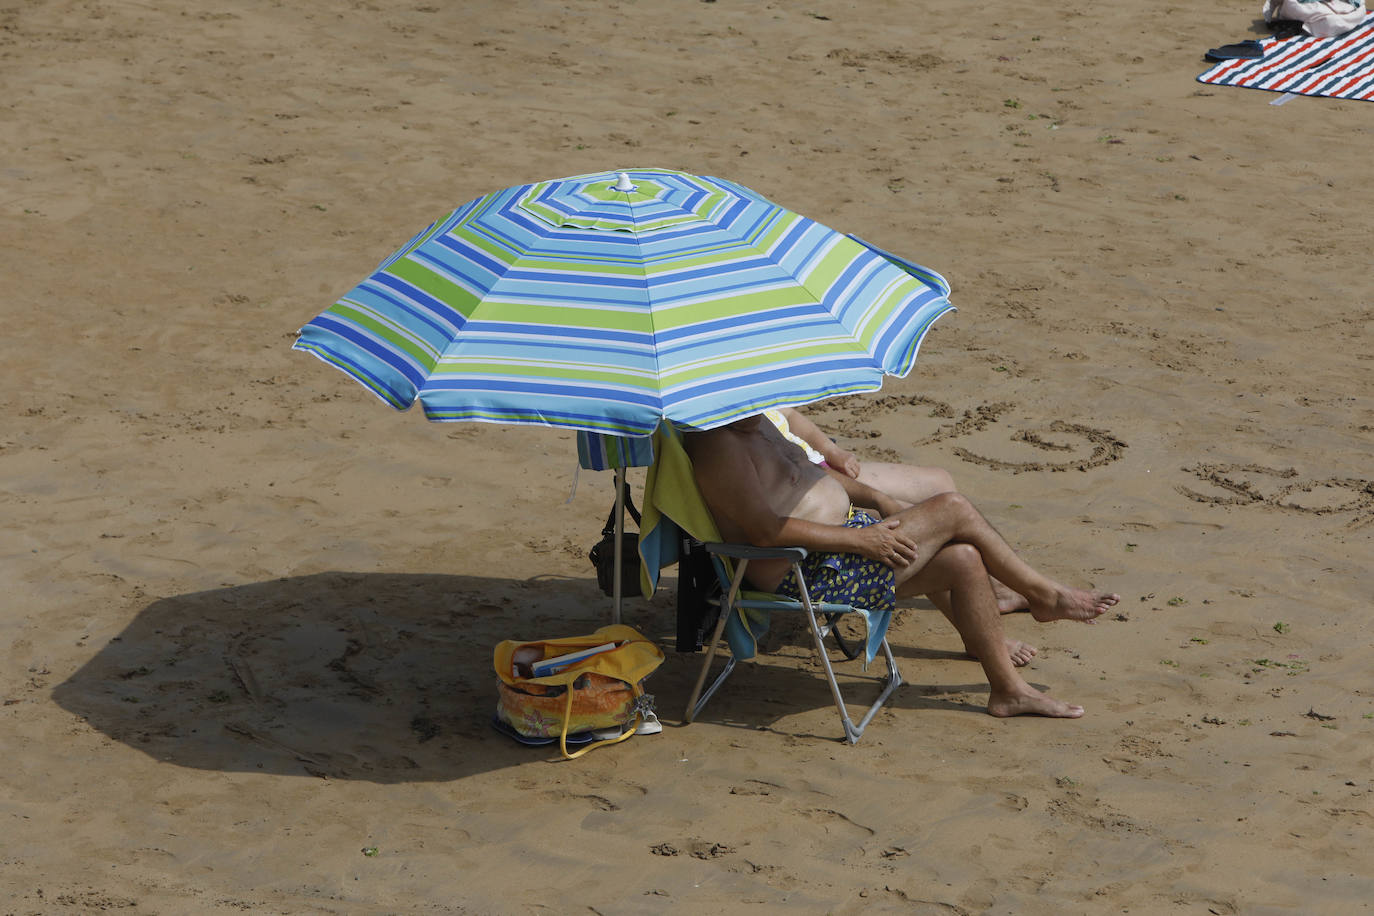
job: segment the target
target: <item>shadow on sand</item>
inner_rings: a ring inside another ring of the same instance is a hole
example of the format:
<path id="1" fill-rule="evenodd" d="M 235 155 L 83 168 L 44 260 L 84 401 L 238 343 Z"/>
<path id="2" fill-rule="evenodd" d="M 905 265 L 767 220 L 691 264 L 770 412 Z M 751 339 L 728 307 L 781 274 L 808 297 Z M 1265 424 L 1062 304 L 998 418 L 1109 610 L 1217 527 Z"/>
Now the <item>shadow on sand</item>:
<path id="1" fill-rule="evenodd" d="M 557 750 L 519 746 L 489 727 L 497 692 L 491 652 L 500 640 L 588 633 L 610 621 L 610 602 L 590 580 L 546 578 L 525 581 L 448 575 L 328 572 L 160 598 L 143 609 L 125 630 L 53 691 L 55 702 L 113 739 L 177 766 L 233 772 L 252 771 L 378 782 L 441 781 L 557 756 Z M 781 655 L 760 657 L 760 665 L 743 665 L 701 715 L 703 723 L 792 733 L 778 720 L 831 705 L 828 687 L 806 652 L 775 645 Z M 681 725 L 682 711 L 704 656 L 674 652 L 675 610 L 670 594 L 626 603 L 624 620 L 664 647 L 666 661 L 648 684 L 666 728 Z M 928 695 L 981 687 L 975 684 L 937 688 L 919 682 L 920 650 L 898 649 L 908 683 L 889 702 L 889 708 L 944 709 L 968 705 Z M 867 702 L 868 686 L 846 676 L 853 702 Z M 810 642 L 804 631 L 779 641 L 800 648 Z M 841 732 L 836 718 L 834 733 L 797 737 L 834 738 Z"/>
<path id="2" fill-rule="evenodd" d="M 101 732 L 161 760 L 188 767 L 229 771 L 257 771 L 381 782 L 447 780 L 540 758 L 543 749 L 519 746 L 489 727 L 497 692 L 491 652 L 501 639 L 547 637 L 590 632 L 610 621 L 610 602 L 590 580 L 544 578 L 525 581 L 442 575 L 327 572 L 162 598 L 146 606 L 123 631 L 54 691 L 54 701 Z M 662 644 L 653 605 L 640 601 L 626 607 L 625 620 Z"/>

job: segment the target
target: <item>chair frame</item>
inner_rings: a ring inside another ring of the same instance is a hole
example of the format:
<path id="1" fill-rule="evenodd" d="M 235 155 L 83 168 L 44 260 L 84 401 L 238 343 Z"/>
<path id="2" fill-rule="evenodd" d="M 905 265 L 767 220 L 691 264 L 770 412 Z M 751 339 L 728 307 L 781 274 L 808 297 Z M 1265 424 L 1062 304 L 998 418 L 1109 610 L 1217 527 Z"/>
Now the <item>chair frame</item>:
<path id="1" fill-rule="evenodd" d="M 851 605 L 812 602 L 800 564 L 808 552 L 802 547 L 762 548 L 738 544 L 706 543 L 723 584 L 725 579 L 722 557 L 737 561 L 726 592 L 720 598 L 719 614 L 703 665 L 687 704 L 685 722 L 691 723 L 732 672 L 738 660 L 732 655 L 716 678 L 705 688 L 706 681 L 730 616 L 738 608 L 805 611 L 816 648 L 842 722 L 845 740 L 851 745 L 856 743 L 870 722 L 896 688 L 903 683 L 885 633 L 881 645 L 887 667 L 881 693 L 856 724 L 850 715 L 823 640 L 840 615 L 856 611 Z M 801 596 L 795 599 L 778 596 L 767 600 L 741 598 L 740 594 L 746 568 L 751 559 L 784 559 L 791 562 Z M 822 624 L 818 615 L 826 615 L 830 623 Z"/>

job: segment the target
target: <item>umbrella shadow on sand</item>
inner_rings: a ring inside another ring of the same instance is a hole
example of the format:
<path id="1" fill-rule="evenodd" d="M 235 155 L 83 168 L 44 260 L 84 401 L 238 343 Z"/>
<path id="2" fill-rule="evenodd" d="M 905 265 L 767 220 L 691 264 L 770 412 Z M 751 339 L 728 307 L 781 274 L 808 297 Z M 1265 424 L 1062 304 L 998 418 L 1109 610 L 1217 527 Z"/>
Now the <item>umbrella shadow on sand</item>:
<path id="1" fill-rule="evenodd" d="M 276 773 L 379 782 L 446 780 L 550 757 L 548 749 L 519 746 L 490 727 L 497 691 L 491 652 L 503 638 L 529 639 L 589 632 L 609 622 L 608 602 L 591 581 L 560 578 L 517 580 L 451 575 L 326 572 L 161 598 L 144 607 L 130 625 L 54 691 L 54 701 L 105 734 L 162 761 L 198 769 Z M 671 631 L 671 614 L 646 603 L 628 622 L 662 644 L 659 630 Z"/>
<path id="2" fill-rule="evenodd" d="M 608 602 L 592 581 L 551 577 L 521 580 L 433 574 L 325 572 L 161 598 L 146 606 L 121 633 L 54 690 L 54 701 L 102 733 L 164 762 L 197 769 L 270 773 L 383 783 L 448 780 L 559 756 L 556 747 L 522 747 L 490 727 L 497 692 L 491 653 L 498 641 L 589 633 L 608 622 Z M 839 735 L 825 680 L 807 667 L 805 631 L 782 628 L 768 655 L 742 667 L 703 712 L 699 722 L 826 740 Z M 650 602 L 636 602 L 625 620 L 665 649 L 665 662 L 646 683 L 666 728 L 676 728 L 703 656 L 674 651 L 675 608 L 670 590 Z M 933 688 L 923 684 L 909 657 L 906 684 L 888 702 L 892 708 L 922 710 L 979 708 L 928 693 L 981 689 L 977 684 Z M 865 701 L 867 686 L 853 681 L 853 702 Z"/>

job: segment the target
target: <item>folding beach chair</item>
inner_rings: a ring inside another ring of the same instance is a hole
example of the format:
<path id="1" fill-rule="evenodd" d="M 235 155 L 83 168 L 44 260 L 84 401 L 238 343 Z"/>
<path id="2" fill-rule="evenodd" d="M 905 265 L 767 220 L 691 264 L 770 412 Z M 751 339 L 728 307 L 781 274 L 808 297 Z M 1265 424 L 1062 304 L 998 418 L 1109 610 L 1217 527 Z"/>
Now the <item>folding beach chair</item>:
<path id="1" fill-rule="evenodd" d="M 654 458 L 646 478 L 639 543 L 642 594 L 652 596 L 661 567 L 679 564 L 679 650 L 694 651 L 699 645 L 701 603 L 708 600 L 718 611 L 702 668 L 688 704 L 685 718 L 690 724 L 733 671 L 738 661 L 755 656 L 758 637 L 767 629 L 769 616 L 776 612 L 804 612 L 849 743 L 855 744 L 872 718 L 902 681 L 886 638 L 891 612 L 811 600 L 799 564 L 807 552 L 800 547 L 767 549 L 724 543 L 696 484 L 691 462 L 683 449 L 680 434 L 665 423 L 653 434 Z M 856 724 L 850 716 L 825 644 L 827 635 L 835 639 L 848 659 L 863 654 L 867 664 L 881 650 L 888 668 L 880 694 Z M 750 559 L 780 558 L 792 561 L 801 587 L 801 599 L 743 590 L 742 583 Z M 694 544 L 705 545 L 719 586 L 719 597 L 711 597 L 704 581 Z M 867 624 L 867 636 L 858 643 L 844 638 L 839 623 L 855 614 Z M 730 658 L 707 689 L 702 690 L 723 640 L 728 646 Z M 690 601 L 681 587 L 690 580 Z"/>
<path id="2" fill-rule="evenodd" d="M 716 542 L 706 544 L 721 584 L 719 614 L 712 637 L 706 647 L 706 655 L 688 703 L 685 718 L 690 724 L 732 672 L 739 660 L 755 655 L 758 637 L 766 626 L 767 616 L 775 612 L 804 612 L 820 662 L 842 722 L 845 740 L 853 745 L 902 680 L 886 637 L 891 611 L 872 611 L 848 605 L 812 601 L 799 564 L 808 552 L 803 548 L 763 548 Z M 828 635 L 833 636 L 848 660 L 863 654 L 868 662 L 881 650 L 888 670 L 879 695 L 856 724 L 851 717 L 824 641 Z M 743 589 L 742 583 L 750 559 L 785 559 L 792 562 L 801 595 L 798 599 Z M 839 628 L 846 614 L 858 614 L 867 623 L 867 637 L 861 641 L 846 640 Z M 723 639 L 731 655 L 707 689 L 702 690 Z"/>

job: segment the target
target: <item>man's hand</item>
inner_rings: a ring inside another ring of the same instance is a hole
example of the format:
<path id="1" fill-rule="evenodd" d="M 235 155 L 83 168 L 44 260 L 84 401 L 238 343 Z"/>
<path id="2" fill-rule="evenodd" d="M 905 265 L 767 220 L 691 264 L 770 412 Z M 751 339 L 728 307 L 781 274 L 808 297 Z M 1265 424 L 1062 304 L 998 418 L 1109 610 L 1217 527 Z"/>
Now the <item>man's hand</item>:
<path id="1" fill-rule="evenodd" d="M 916 541 L 901 530 L 899 519 L 888 518 L 866 527 L 852 530 L 857 536 L 857 543 L 854 552 L 885 564 L 895 569 L 902 569 L 916 559 L 918 551 Z"/>
<path id="2" fill-rule="evenodd" d="M 829 466 L 853 479 L 857 479 L 860 472 L 860 462 L 855 454 L 832 443 L 831 448 L 825 450 L 823 454 Z"/>

